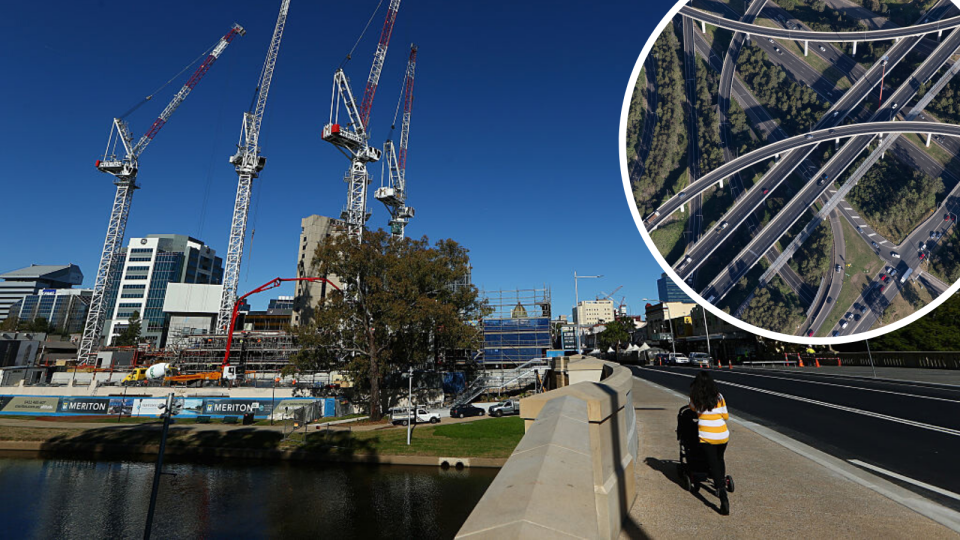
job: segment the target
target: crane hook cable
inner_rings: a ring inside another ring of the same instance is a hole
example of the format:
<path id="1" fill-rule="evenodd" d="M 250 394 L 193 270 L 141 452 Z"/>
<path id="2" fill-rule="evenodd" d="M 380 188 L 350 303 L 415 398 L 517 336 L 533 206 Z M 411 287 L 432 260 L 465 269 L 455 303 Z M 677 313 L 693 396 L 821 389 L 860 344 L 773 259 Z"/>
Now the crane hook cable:
<path id="1" fill-rule="evenodd" d="M 360 43 L 373 20 L 379 10 L 383 0 L 380 0 L 370 18 L 366 24 L 357 41 L 353 47 L 341 63 L 339 67 L 341 70 L 351 58 L 356 48 Z"/>
<path id="2" fill-rule="evenodd" d="M 181 76 L 185 72 L 202 59 L 208 56 L 217 44 L 215 44 L 206 50 L 194 60 L 187 65 L 179 72 L 149 95 L 144 98 L 118 118 L 124 119 L 153 98 L 153 96 L 162 90 L 172 82 Z"/>

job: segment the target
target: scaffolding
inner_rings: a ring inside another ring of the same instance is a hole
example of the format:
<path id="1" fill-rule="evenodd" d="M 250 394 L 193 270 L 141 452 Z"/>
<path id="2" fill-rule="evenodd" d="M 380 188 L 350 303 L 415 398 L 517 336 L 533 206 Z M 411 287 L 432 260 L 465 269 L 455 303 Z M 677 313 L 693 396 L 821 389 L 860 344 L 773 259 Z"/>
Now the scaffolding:
<path id="1" fill-rule="evenodd" d="M 234 334 L 231 345 L 230 364 L 237 366 L 242 371 L 248 372 L 255 371 L 277 372 L 289 364 L 291 356 L 300 350 L 294 335 L 283 332 L 245 332 Z M 197 335 L 185 338 L 183 348 L 178 351 L 178 365 L 182 374 L 187 374 L 220 370 L 226 353 L 227 335 Z"/>
<path id="2" fill-rule="evenodd" d="M 486 315 L 482 320 L 482 325 L 484 340 L 482 362 L 487 365 L 494 364 L 521 364 L 545 356 L 545 352 L 552 344 L 550 323 L 551 319 L 551 301 L 549 287 L 537 289 L 524 289 L 489 291 L 481 293 Z"/>

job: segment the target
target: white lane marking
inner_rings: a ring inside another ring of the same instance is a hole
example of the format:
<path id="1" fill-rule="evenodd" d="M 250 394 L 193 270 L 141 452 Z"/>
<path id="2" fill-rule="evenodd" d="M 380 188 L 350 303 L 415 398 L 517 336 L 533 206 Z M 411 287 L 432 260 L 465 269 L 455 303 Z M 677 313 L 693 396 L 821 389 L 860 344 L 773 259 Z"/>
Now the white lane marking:
<path id="1" fill-rule="evenodd" d="M 951 390 L 960 388 L 960 385 L 954 385 L 943 383 L 936 383 L 925 381 L 918 381 L 878 378 L 874 379 L 867 376 L 857 375 L 844 375 L 832 373 L 803 373 L 795 371 L 787 371 L 775 368 L 761 368 L 770 372 L 795 375 L 808 375 L 817 377 L 847 379 L 888 383 L 892 383 L 923 388 L 933 388 Z M 747 370 L 754 368 L 741 368 L 739 373 L 761 375 Z M 804 380 L 791 377 L 790 380 Z"/>
<path id="2" fill-rule="evenodd" d="M 718 380 L 723 384 L 743 389 L 750 390 L 766 394 L 826 407 L 852 413 L 894 422 L 955 436 L 960 436 L 960 430 L 956 430 L 915 421 L 900 418 L 864 410 L 820 401 L 812 399 L 739 384 L 728 381 Z M 655 370 L 641 367 L 640 369 L 678 375 L 690 378 L 695 376 L 679 373 L 672 373 L 667 371 Z"/>
<path id="3" fill-rule="evenodd" d="M 960 495 L 944 489 L 922 482 L 913 479 L 873 465 L 868 464 L 856 459 L 850 459 L 849 462 L 855 465 L 866 468 L 911 484 L 915 485 L 953 499 L 960 500 Z"/>
<path id="4" fill-rule="evenodd" d="M 876 235 L 875 233 L 872 233 L 868 234 L 868 237 L 872 237 Z"/>

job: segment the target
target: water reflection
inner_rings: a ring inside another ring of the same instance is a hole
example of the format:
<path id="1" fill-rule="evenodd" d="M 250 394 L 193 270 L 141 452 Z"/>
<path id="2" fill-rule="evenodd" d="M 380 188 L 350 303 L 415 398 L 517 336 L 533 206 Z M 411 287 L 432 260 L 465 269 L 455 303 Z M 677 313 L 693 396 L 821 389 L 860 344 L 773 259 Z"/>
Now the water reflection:
<path id="1" fill-rule="evenodd" d="M 427 467 L 369 466 L 332 464 L 254 464 L 247 463 L 169 464 L 162 480 L 153 538 L 220 538 L 313 537 L 345 539 L 354 538 L 452 538 L 496 474 L 496 469 L 443 470 Z M 4 538 L 141 538 L 153 473 L 153 463 L 24 459 L 0 458 L 0 522 Z"/>

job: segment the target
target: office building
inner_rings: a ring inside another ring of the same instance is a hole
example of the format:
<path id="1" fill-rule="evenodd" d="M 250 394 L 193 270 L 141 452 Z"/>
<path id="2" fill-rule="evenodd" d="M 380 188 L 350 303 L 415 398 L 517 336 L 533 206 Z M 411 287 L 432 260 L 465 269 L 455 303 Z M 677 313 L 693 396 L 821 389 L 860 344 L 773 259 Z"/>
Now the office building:
<path id="1" fill-rule="evenodd" d="M 165 344 L 169 346 L 174 340 L 181 340 L 189 336 L 210 334 L 214 332 L 214 328 L 219 312 L 223 286 L 207 284 L 169 283 L 166 288 L 163 305 L 163 311 L 168 319 L 168 330 Z"/>
<path id="2" fill-rule="evenodd" d="M 319 215 L 312 215 L 302 219 L 300 240 L 298 246 L 298 259 L 296 273 L 297 278 L 310 277 L 325 277 L 339 287 L 341 283 L 338 277 L 333 275 L 317 276 L 313 266 L 313 257 L 318 246 L 322 240 L 346 226 L 343 221 Z M 313 310 L 319 303 L 324 300 L 331 289 L 326 282 L 297 282 L 295 288 L 290 323 L 295 326 L 306 323 L 312 318 Z"/>
<path id="3" fill-rule="evenodd" d="M 294 298 L 293 296 L 280 296 L 277 298 L 269 300 L 268 310 L 293 310 Z"/>
<path id="4" fill-rule="evenodd" d="M 82 332 L 92 295 L 92 289 L 43 289 L 37 294 L 28 295 L 14 304 L 10 309 L 9 316 L 16 316 L 21 321 L 33 321 L 39 318 L 46 320 L 48 324 L 58 331 L 65 333 L 73 333 Z"/>
<path id="5" fill-rule="evenodd" d="M 657 281 L 659 301 L 672 303 L 676 302 L 687 303 L 693 303 L 689 296 L 685 294 L 675 282 L 664 273 Z"/>
<path id="6" fill-rule="evenodd" d="M 78 266 L 70 264 L 68 265 L 34 265 L 9 272 L 0 275 L 0 305 L 0 321 L 5 320 L 12 306 L 29 295 L 36 295 L 45 289 L 68 289 L 75 285 L 80 285 L 83 280 L 83 275 Z"/>
<path id="7" fill-rule="evenodd" d="M 606 322 L 611 322 L 615 320 L 614 305 L 612 300 L 608 299 L 603 300 L 585 301 L 580 301 L 573 311 L 573 322 L 584 327 Z"/>
<path id="8" fill-rule="evenodd" d="M 167 286 L 171 283 L 206 284 L 218 285 L 222 283 L 223 269 L 222 259 L 216 256 L 215 251 L 199 240 L 184 235 L 164 234 L 154 234 L 141 238 L 131 238 L 126 249 L 122 253 L 123 263 L 115 274 L 114 285 L 108 298 L 113 299 L 110 322 L 106 325 L 106 343 L 110 344 L 128 325 L 133 313 L 138 312 L 141 320 L 141 340 L 161 348 L 165 341 L 168 319 L 164 311 L 164 304 Z"/>

